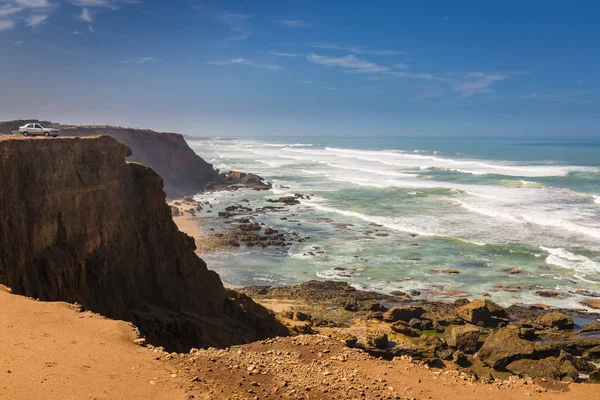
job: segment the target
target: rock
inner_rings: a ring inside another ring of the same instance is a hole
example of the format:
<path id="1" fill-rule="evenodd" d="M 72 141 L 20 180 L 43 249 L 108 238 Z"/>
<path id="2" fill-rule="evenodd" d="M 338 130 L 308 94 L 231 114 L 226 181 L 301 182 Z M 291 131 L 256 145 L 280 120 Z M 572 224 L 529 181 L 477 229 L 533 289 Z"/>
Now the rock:
<path id="1" fill-rule="evenodd" d="M 486 326 L 494 326 L 498 325 L 498 322 L 507 317 L 506 311 L 495 303 L 489 300 L 475 300 L 470 303 L 460 307 L 455 310 L 457 316 L 469 323 L 474 324 L 482 323 Z"/>
<path id="2" fill-rule="evenodd" d="M 479 345 L 479 337 L 481 329 L 473 325 L 456 326 L 452 328 L 452 339 L 454 343 L 454 347 L 458 348 L 458 349 L 468 353 L 472 353 L 476 351 Z"/>
<path id="3" fill-rule="evenodd" d="M 392 322 L 401 321 L 407 322 L 414 318 L 419 318 L 426 312 L 422 307 L 414 306 L 398 306 L 392 308 L 384 313 L 384 321 L 388 322 Z"/>
<path id="4" fill-rule="evenodd" d="M 546 314 L 541 317 L 536 321 L 538 324 L 548 328 L 571 329 L 574 325 L 573 319 L 568 315 L 561 312 L 554 311 Z"/>
<path id="5" fill-rule="evenodd" d="M 388 337 L 386 333 L 374 330 L 368 330 L 366 333 L 366 344 L 373 347 L 380 349 L 387 349 L 388 345 Z"/>
<path id="6" fill-rule="evenodd" d="M 589 298 L 591 299 L 584 299 L 579 303 L 583 305 L 594 309 L 600 309 L 600 299 L 593 299 Z"/>
<path id="7" fill-rule="evenodd" d="M 411 337 L 418 337 L 421 335 L 421 331 L 418 330 L 410 327 L 406 322 L 402 321 L 396 321 L 391 325 L 391 329 L 395 332 Z"/>
<path id="8" fill-rule="evenodd" d="M 528 377 L 534 379 L 544 378 L 559 379 L 563 374 L 561 371 L 561 363 L 556 357 L 549 357 L 549 358 L 538 360 L 523 359 L 514 361 L 510 363 L 505 368 L 512 373 L 524 377 Z"/>
<path id="9" fill-rule="evenodd" d="M 161 344 L 173 351 L 183 351 L 200 346 L 224 346 L 258 340 L 287 331 L 268 310 L 225 289 L 217 273 L 208 269 L 204 261 L 197 256 L 194 240 L 177 229 L 165 198 L 164 186 L 172 176 L 160 175 L 152 168 L 132 161 L 130 149 L 113 137 L 105 135 L 82 138 L 65 137 L 58 140 L 12 139 L 0 141 L 0 282 L 12 288 L 16 294 L 35 297 L 43 301 L 79 302 L 84 308 L 111 318 L 134 322 L 148 342 Z M 156 154 L 157 160 L 150 159 L 158 172 L 164 166 L 168 175 L 177 170 L 181 182 L 196 172 L 181 167 L 188 156 L 199 168 L 201 163 L 213 170 L 191 150 L 180 135 L 149 133 L 144 139 L 148 148 L 139 150 L 143 154 Z M 170 194 L 178 189 L 195 187 L 195 194 L 201 187 L 195 177 L 193 182 L 171 187 Z M 138 137 L 142 133 L 127 130 L 119 133 Z M 36 199 L 25 205 L 23 198 Z M 174 165 L 160 165 L 163 160 Z"/>
<path id="10" fill-rule="evenodd" d="M 453 353 L 452 360 L 458 365 L 464 368 L 469 366 L 473 364 L 468 360 L 468 358 L 462 351 L 458 350 Z"/>
<path id="11" fill-rule="evenodd" d="M 432 272 L 442 273 L 449 274 L 458 274 L 461 272 L 455 269 L 439 269 L 437 270 L 432 270 Z"/>
<path id="12" fill-rule="evenodd" d="M 469 299 L 465 298 L 461 298 L 454 301 L 454 305 L 457 307 L 460 307 L 466 305 L 470 303 Z"/>
<path id="13" fill-rule="evenodd" d="M 348 347 L 352 348 L 356 345 L 357 341 L 357 337 L 353 335 L 346 332 L 334 332 L 331 337 L 342 342 Z"/>
<path id="14" fill-rule="evenodd" d="M 355 301 L 351 300 L 346 302 L 345 302 L 342 307 L 344 310 L 354 312 L 358 311 L 359 307 L 358 303 Z"/>
<path id="15" fill-rule="evenodd" d="M 530 356 L 534 353 L 534 347 L 533 343 L 520 338 L 518 330 L 509 328 L 501 328 L 490 334 L 483 344 L 478 353 L 478 357 L 487 365 L 499 370 L 512 362 Z"/>
<path id="16" fill-rule="evenodd" d="M 180 211 L 178 207 L 174 206 L 170 206 L 171 210 L 171 214 L 173 217 L 177 217 L 180 216 Z"/>
<path id="17" fill-rule="evenodd" d="M 589 376 L 588 381 L 587 379 L 586 383 L 596 384 L 600 384 L 600 369 L 595 370 L 597 371 L 592 372 Z"/>
<path id="18" fill-rule="evenodd" d="M 298 321 L 306 321 L 310 319 L 309 315 L 306 314 L 302 312 L 294 312 L 293 316 L 293 320 Z"/>
<path id="19" fill-rule="evenodd" d="M 560 297 L 560 294 L 558 292 L 550 290 L 538 290 L 540 291 L 536 291 L 536 295 L 541 297 L 552 298 L 556 298 Z"/>
<path id="20" fill-rule="evenodd" d="M 138 338 L 133 341 L 135 345 L 142 346 L 142 347 L 146 345 L 146 343 L 147 343 L 145 338 Z"/>
<path id="21" fill-rule="evenodd" d="M 377 301 L 367 301 L 364 306 L 364 310 L 365 309 L 369 311 L 379 312 L 383 312 L 387 311 L 387 308 Z"/>
<path id="22" fill-rule="evenodd" d="M 569 361 L 567 360 L 562 363 L 560 367 L 560 373 L 561 373 L 563 377 L 567 377 L 571 378 L 572 381 L 576 381 L 579 377 L 579 372 L 575 366 Z"/>
<path id="23" fill-rule="evenodd" d="M 527 340 L 534 340 L 536 337 L 535 329 L 531 328 L 521 327 L 519 330 L 519 336 L 524 339 Z"/>

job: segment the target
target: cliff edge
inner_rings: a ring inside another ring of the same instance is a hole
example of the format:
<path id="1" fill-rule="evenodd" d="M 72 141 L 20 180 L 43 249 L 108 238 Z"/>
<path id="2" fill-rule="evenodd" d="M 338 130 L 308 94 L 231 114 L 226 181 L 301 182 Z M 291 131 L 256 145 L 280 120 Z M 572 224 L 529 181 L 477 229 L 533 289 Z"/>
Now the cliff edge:
<path id="1" fill-rule="evenodd" d="M 219 277 L 196 255 L 193 239 L 178 231 L 167 206 L 161 177 L 149 167 L 125 161 L 131 150 L 110 136 L 99 136 L 87 138 L 27 139 L 12 136 L 0 139 L 0 282 L 12 288 L 14 292 L 47 301 L 56 300 L 79 303 L 84 307 L 109 317 L 134 322 L 145 336 L 155 344 L 178 350 L 204 346 L 222 346 L 250 341 L 286 332 L 272 315 L 243 295 L 224 289 Z"/>
<path id="2" fill-rule="evenodd" d="M 177 133 L 163 133 L 150 130 L 122 128 L 108 126 L 104 127 L 84 126 L 61 126 L 61 135 L 85 137 L 99 135 L 110 135 L 133 150 L 129 160 L 152 167 L 164 180 L 165 190 L 170 198 L 175 198 L 199 193 L 209 182 L 220 182 L 219 174 L 213 167 L 194 152 L 189 146 L 182 135 Z"/>

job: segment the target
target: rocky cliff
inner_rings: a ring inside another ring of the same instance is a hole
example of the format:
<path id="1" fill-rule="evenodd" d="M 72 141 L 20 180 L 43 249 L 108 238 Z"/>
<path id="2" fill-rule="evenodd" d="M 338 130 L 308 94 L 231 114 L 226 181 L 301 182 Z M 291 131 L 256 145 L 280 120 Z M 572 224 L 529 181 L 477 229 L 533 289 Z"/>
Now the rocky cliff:
<path id="1" fill-rule="evenodd" d="M 243 295 L 224 289 L 219 277 L 195 253 L 194 240 L 177 230 L 166 203 L 162 179 L 150 167 L 125 161 L 131 150 L 108 135 L 88 138 L 62 138 L 50 140 L 39 138 L 0 137 L 0 274 L 0 282 L 12 288 L 14 292 L 47 301 L 58 300 L 80 303 L 84 307 L 109 317 L 133 321 L 145 336 L 154 343 L 178 350 L 202 346 L 220 346 L 253 340 L 286 332 L 270 314 Z"/>
<path id="2" fill-rule="evenodd" d="M 213 166 L 202 159 L 191 149 L 181 134 L 173 133 L 161 133 L 150 130 L 132 129 L 113 127 L 61 126 L 61 132 L 62 136 L 77 136 L 84 137 L 104 134 L 112 136 L 129 147 L 133 151 L 129 160 L 150 166 L 164 179 L 166 191 L 169 197 L 173 198 L 196 194 L 201 191 L 208 182 L 219 182 L 220 178 L 218 172 L 214 170 Z"/>

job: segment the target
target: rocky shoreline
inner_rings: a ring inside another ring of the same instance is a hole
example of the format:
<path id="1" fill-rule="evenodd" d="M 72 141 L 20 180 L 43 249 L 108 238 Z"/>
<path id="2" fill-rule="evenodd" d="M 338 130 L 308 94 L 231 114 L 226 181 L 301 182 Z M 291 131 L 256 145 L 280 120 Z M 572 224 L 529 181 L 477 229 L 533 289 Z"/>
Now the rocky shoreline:
<path id="1" fill-rule="evenodd" d="M 247 295 L 267 307 L 280 302 L 291 304 L 286 310 L 279 310 L 279 318 L 294 331 L 302 333 L 316 333 L 342 340 L 350 347 L 361 347 L 373 355 L 388 359 L 400 356 L 408 356 L 429 366 L 459 371 L 485 382 L 517 376 L 524 378 L 560 380 L 566 382 L 579 382 L 600 383 L 600 322 L 595 314 L 573 310 L 560 310 L 537 306 L 514 305 L 505 309 L 489 300 L 476 300 L 459 299 L 453 303 L 433 302 L 412 299 L 407 295 L 387 295 L 357 290 L 343 282 L 322 281 L 310 281 L 296 286 L 282 287 L 254 286 L 241 289 Z"/>
<path id="2" fill-rule="evenodd" d="M 470 299 L 461 295 L 453 302 L 426 301 L 426 293 L 398 291 L 388 294 L 358 290 L 343 281 L 308 281 L 296 286 L 252 286 L 239 289 L 245 294 L 276 313 L 278 317 L 293 333 L 323 335 L 343 342 L 346 346 L 361 348 L 372 355 L 386 359 L 405 356 L 429 366 L 463 373 L 482 382 L 492 382 L 497 379 L 506 380 L 513 377 L 579 382 L 600 383 L 600 322 L 597 315 L 581 310 L 555 309 L 543 304 L 531 305 L 513 305 L 505 309 L 488 299 Z M 207 207 L 214 216 L 197 219 L 206 229 L 196 238 L 199 253 L 242 247 L 279 247 L 283 249 L 294 242 L 308 239 L 291 230 L 280 232 L 253 219 L 263 213 L 280 212 L 309 196 L 298 194 L 292 196 L 268 199 L 273 205 L 252 209 L 247 199 L 218 211 L 210 202 L 198 203 L 192 198 L 186 198 L 173 213 L 193 216 Z M 222 175 L 225 184 L 210 187 L 210 191 L 251 189 L 266 190 L 271 186 L 258 176 L 234 171 Z M 554 296 L 552 291 L 540 291 L 539 298 Z M 596 306 L 595 299 L 590 297 L 590 308 Z M 444 270 L 439 273 L 454 273 Z"/>

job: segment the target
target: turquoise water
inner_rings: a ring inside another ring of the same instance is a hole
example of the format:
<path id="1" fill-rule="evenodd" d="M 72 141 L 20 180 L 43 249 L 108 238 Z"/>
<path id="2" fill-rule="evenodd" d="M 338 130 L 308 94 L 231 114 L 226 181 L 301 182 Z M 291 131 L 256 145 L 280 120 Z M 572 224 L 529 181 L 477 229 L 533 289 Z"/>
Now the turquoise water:
<path id="1" fill-rule="evenodd" d="M 311 198 L 282 212 L 256 216 L 257 221 L 308 238 L 286 250 L 242 249 L 238 251 L 204 255 L 210 267 L 218 272 L 225 281 L 235 284 L 289 284 L 311 279 L 342 279 L 359 288 L 387 292 L 398 290 L 420 292 L 423 297 L 440 299 L 489 294 L 501 304 L 545 302 L 563 306 L 578 306 L 582 291 L 600 295 L 600 142 L 539 142 L 523 140 L 463 140 L 376 138 L 306 138 L 279 140 L 265 138 L 261 140 L 200 140 L 189 143 L 197 153 L 223 171 L 232 169 L 255 172 L 273 182 L 274 190 L 266 192 L 247 191 L 206 195 L 218 210 L 247 197 L 253 209 L 264 205 L 266 198 L 298 193 L 310 194 Z M 560 292 L 560 298 L 542 299 L 534 293 L 541 289 Z M 445 269 L 458 270 L 457 275 L 438 272 Z"/>

